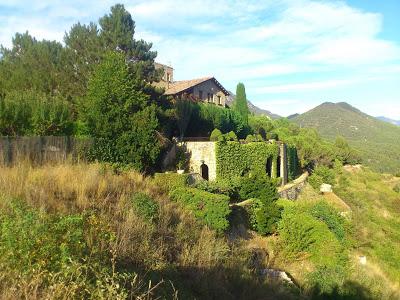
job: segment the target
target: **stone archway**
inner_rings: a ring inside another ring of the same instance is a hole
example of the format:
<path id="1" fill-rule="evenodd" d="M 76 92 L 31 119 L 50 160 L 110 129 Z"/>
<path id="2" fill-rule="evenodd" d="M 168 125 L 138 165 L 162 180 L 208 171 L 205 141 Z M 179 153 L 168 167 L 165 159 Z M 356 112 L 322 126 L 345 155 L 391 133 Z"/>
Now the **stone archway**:
<path id="1" fill-rule="evenodd" d="M 278 156 L 277 161 L 277 177 L 280 178 L 281 176 L 281 165 L 282 161 L 281 156 Z"/>
<path id="2" fill-rule="evenodd" d="M 269 177 L 272 177 L 272 157 L 268 157 L 268 158 L 266 162 L 266 172 Z"/>
<path id="3" fill-rule="evenodd" d="M 206 180 L 209 180 L 209 169 L 207 165 L 203 163 L 200 167 L 200 170 L 202 178 Z"/>

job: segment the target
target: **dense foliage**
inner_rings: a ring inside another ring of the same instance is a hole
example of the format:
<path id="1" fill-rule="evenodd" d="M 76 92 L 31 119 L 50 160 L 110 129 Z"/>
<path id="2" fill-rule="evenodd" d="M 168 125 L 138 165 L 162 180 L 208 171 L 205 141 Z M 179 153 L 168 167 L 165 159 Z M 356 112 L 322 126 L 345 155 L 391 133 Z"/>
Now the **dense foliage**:
<path id="1" fill-rule="evenodd" d="M 83 115 L 86 122 L 89 134 L 95 139 L 93 153 L 93 157 L 101 161 L 125 164 L 129 164 L 136 169 L 141 171 L 153 166 L 157 160 L 160 152 L 160 145 L 156 137 L 156 131 L 158 124 L 155 105 L 151 105 L 149 96 L 144 93 L 140 82 L 136 81 L 130 74 L 124 57 L 120 54 L 110 52 L 98 67 L 89 83 L 87 99 L 86 98 Z"/>
<path id="2" fill-rule="evenodd" d="M 365 114 L 346 103 L 324 103 L 312 110 L 297 117 L 292 120 L 302 127 L 314 128 L 326 139 L 334 143 L 338 135 L 343 136 L 351 147 L 357 151 L 352 153 L 350 157 L 349 163 L 353 163 L 360 160 L 356 157 L 361 157 L 364 164 L 372 167 L 376 170 L 394 173 L 400 171 L 400 161 L 397 154 L 400 153 L 400 127 L 384 122 Z M 348 149 L 345 148 L 343 153 L 338 154 L 344 158 L 348 157 Z M 340 140 L 336 142 L 342 144 Z"/>
<path id="3" fill-rule="evenodd" d="M 241 178 L 239 193 L 241 199 L 253 199 L 250 210 L 250 226 L 259 233 L 263 235 L 274 233 L 276 230 L 277 224 L 281 217 L 281 208 L 275 203 L 278 199 L 278 195 L 276 187 L 276 183 L 265 175 L 258 175 Z"/>
<path id="4" fill-rule="evenodd" d="M 270 158 L 272 162 L 272 169 L 276 171 L 276 164 L 279 148 L 277 144 L 271 144 L 264 142 L 257 142 L 245 144 L 242 144 L 238 142 L 218 142 L 216 149 L 217 171 L 217 178 L 226 178 L 239 177 L 251 172 L 259 174 L 266 174 L 267 159 Z"/>
<path id="5" fill-rule="evenodd" d="M 192 111 L 191 118 L 189 122 L 186 135 L 191 137 L 202 136 L 208 137 L 214 129 L 219 129 L 223 134 L 232 131 L 240 138 L 245 138 L 250 130 L 243 118 L 240 114 L 233 110 L 228 108 L 223 108 L 212 104 L 202 103 L 191 103 L 192 107 Z"/>
<path id="6" fill-rule="evenodd" d="M 72 120 L 72 114 L 71 105 L 66 100 L 59 97 L 51 96 L 31 90 L 23 92 L 11 92 L 6 95 L 0 96 L 0 135 L 7 136 L 36 135 L 34 136 L 48 136 L 71 135 L 74 131 L 74 123 Z"/>
<path id="7" fill-rule="evenodd" d="M 236 91 L 236 98 L 233 105 L 235 111 L 236 111 L 241 115 L 243 119 L 245 124 L 248 124 L 248 119 L 249 111 L 247 99 L 245 89 L 245 87 L 243 83 L 239 83 L 237 86 Z"/>
<path id="8" fill-rule="evenodd" d="M 333 186 L 335 183 L 335 174 L 333 170 L 325 166 L 317 166 L 313 171 L 312 175 L 308 179 L 310 184 L 314 189 L 319 190 L 321 185 L 324 183 L 329 184 Z"/>
<path id="9" fill-rule="evenodd" d="M 171 191 L 170 195 L 172 199 L 181 203 L 188 209 L 193 212 L 195 216 L 203 221 L 212 228 L 219 232 L 225 231 L 229 225 L 227 218 L 230 212 L 229 203 L 229 196 L 213 194 L 208 192 L 193 188 L 183 187 L 185 188 L 177 188 Z"/>

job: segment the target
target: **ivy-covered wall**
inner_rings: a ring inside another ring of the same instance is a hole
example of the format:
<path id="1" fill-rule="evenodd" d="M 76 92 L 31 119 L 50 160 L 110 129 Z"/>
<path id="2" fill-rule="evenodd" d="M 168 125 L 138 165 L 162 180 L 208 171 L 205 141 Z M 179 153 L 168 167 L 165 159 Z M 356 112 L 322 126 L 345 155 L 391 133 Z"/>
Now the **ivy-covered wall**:
<path id="1" fill-rule="evenodd" d="M 299 173 L 300 167 L 297 153 L 297 149 L 293 146 L 289 146 L 288 144 L 287 148 L 287 152 L 288 176 L 288 180 L 291 181 L 295 179 Z"/>
<path id="2" fill-rule="evenodd" d="M 218 142 L 216 146 L 216 167 L 217 179 L 223 179 L 241 176 L 250 171 L 263 173 L 266 174 L 266 166 L 267 160 L 270 156 L 272 159 L 272 177 L 276 177 L 277 167 L 277 160 L 279 153 L 279 144 L 272 144 L 264 142 L 255 142 L 244 144 L 237 142 Z"/>

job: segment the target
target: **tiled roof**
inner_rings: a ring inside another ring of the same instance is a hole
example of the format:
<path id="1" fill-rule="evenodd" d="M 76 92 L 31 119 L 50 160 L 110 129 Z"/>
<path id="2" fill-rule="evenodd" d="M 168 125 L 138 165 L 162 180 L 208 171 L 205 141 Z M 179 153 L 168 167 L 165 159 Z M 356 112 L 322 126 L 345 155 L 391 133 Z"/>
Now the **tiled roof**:
<path id="1" fill-rule="evenodd" d="M 202 78 L 189 80 L 177 81 L 170 83 L 168 88 L 166 89 L 165 94 L 168 95 L 174 95 L 178 93 L 182 92 L 203 82 L 204 82 L 213 78 L 214 77 L 206 77 Z"/>

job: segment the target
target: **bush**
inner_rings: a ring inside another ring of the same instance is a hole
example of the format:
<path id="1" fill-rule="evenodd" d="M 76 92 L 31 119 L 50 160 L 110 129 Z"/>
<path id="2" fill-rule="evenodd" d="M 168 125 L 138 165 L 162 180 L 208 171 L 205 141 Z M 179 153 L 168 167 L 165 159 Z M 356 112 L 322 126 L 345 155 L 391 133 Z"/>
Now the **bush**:
<path id="1" fill-rule="evenodd" d="M 93 260 L 107 260 L 107 252 L 101 253 L 101 244 L 106 244 L 111 241 L 113 236 L 104 222 L 94 215 L 84 215 L 80 214 L 63 216 L 50 215 L 30 209 L 20 202 L 13 202 L 7 213 L 1 212 L 0 217 L 0 263 L 3 267 L 24 272 L 28 272 L 33 269 L 40 270 L 57 271 L 65 264 L 73 262 L 80 262 L 90 258 Z M 91 235 L 92 240 L 88 242 L 88 235 Z"/>
<path id="2" fill-rule="evenodd" d="M 132 200 L 133 205 L 137 213 L 146 220 L 150 222 L 155 222 L 158 218 L 159 210 L 159 206 L 157 202 L 149 196 L 143 193 L 139 193 L 135 195 L 134 196 Z"/>
<path id="3" fill-rule="evenodd" d="M 217 128 L 213 130 L 210 136 L 210 141 L 216 141 L 220 140 L 220 139 L 222 136 L 222 132 L 218 129 Z"/>
<path id="4" fill-rule="evenodd" d="M 195 183 L 194 187 L 201 190 L 216 194 L 222 194 L 227 196 L 232 200 L 237 200 L 239 196 L 238 195 L 238 185 L 237 180 L 229 182 L 225 180 L 211 181 L 202 180 L 196 183 Z"/>
<path id="5" fill-rule="evenodd" d="M 212 228 L 219 232 L 223 232 L 228 228 L 229 224 L 226 217 L 230 214 L 229 201 L 229 196 L 214 194 L 194 188 L 179 187 L 170 192 L 170 197 L 174 200 L 180 203 L 193 212 L 196 217 Z"/>
<path id="6" fill-rule="evenodd" d="M 314 189 L 319 190 L 322 183 L 323 184 L 324 183 L 329 184 L 333 186 L 335 183 L 335 174 L 333 170 L 325 166 L 319 166 L 314 169 L 314 170 L 312 174 L 308 179 L 310 184 Z"/>
<path id="7" fill-rule="evenodd" d="M 236 134 L 234 133 L 236 132 L 230 131 L 229 133 L 225 134 L 225 137 L 227 141 L 237 141 L 238 139 Z"/>
<path id="8" fill-rule="evenodd" d="M 400 184 L 396 184 L 393 188 L 394 191 L 398 193 L 400 193 Z"/>
<path id="9" fill-rule="evenodd" d="M 248 142 L 255 142 L 264 141 L 261 135 L 259 134 L 253 134 L 255 135 L 250 134 L 246 137 L 245 141 Z"/>
<path id="10" fill-rule="evenodd" d="M 278 196 L 276 185 L 269 177 L 258 175 L 257 176 L 247 177 L 243 178 L 240 185 L 239 192 L 240 198 L 244 200 L 252 198 L 254 199 L 249 212 L 250 218 L 250 223 L 253 229 L 259 233 L 265 235 L 276 231 L 277 223 L 281 217 L 281 208 L 276 203 Z"/>
<path id="11" fill-rule="evenodd" d="M 340 216 L 336 210 L 324 201 L 320 201 L 314 205 L 309 208 L 309 213 L 314 217 L 319 220 L 320 220 L 326 224 L 331 232 L 333 232 L 338 239 L 338 240 L 343 241 L 345 237 L 345 228 L 344 224 L 345 222 L 344 218 Z"/>
<path id="12" fill-rule="evenodd" d="M 253 230 L 255 230 L 260 234 L 264 235 L 274 233 L 277 229 L 277 224 L 281 218 L 281 214 L 282 208 L 277 205 L 276 202 L 269 203 L 259 199 L 255 199 L 251 207 L 250 214 L 250 224 Z"/>
<path id="13" fill-rule="evenodd" d="M 260 175 L 248 177 L 243 177 L 240 183 L 239 195 L 242 200 L 246 200 L 252 198 L 257 198 L 269 203 L 276 201 L 278 197 L 276 185 L 269 177 Z"/>
<path id="14" fill-rule="evenodd" d="M 154 181 L 156 186 L 160 187 L 162 190 L 167 192 L 179 187 L 183 187 L 187 186 L 189 178 L 190 177 L 186 174 L 168 173 L 156 173 L 154 176 Z"/>

